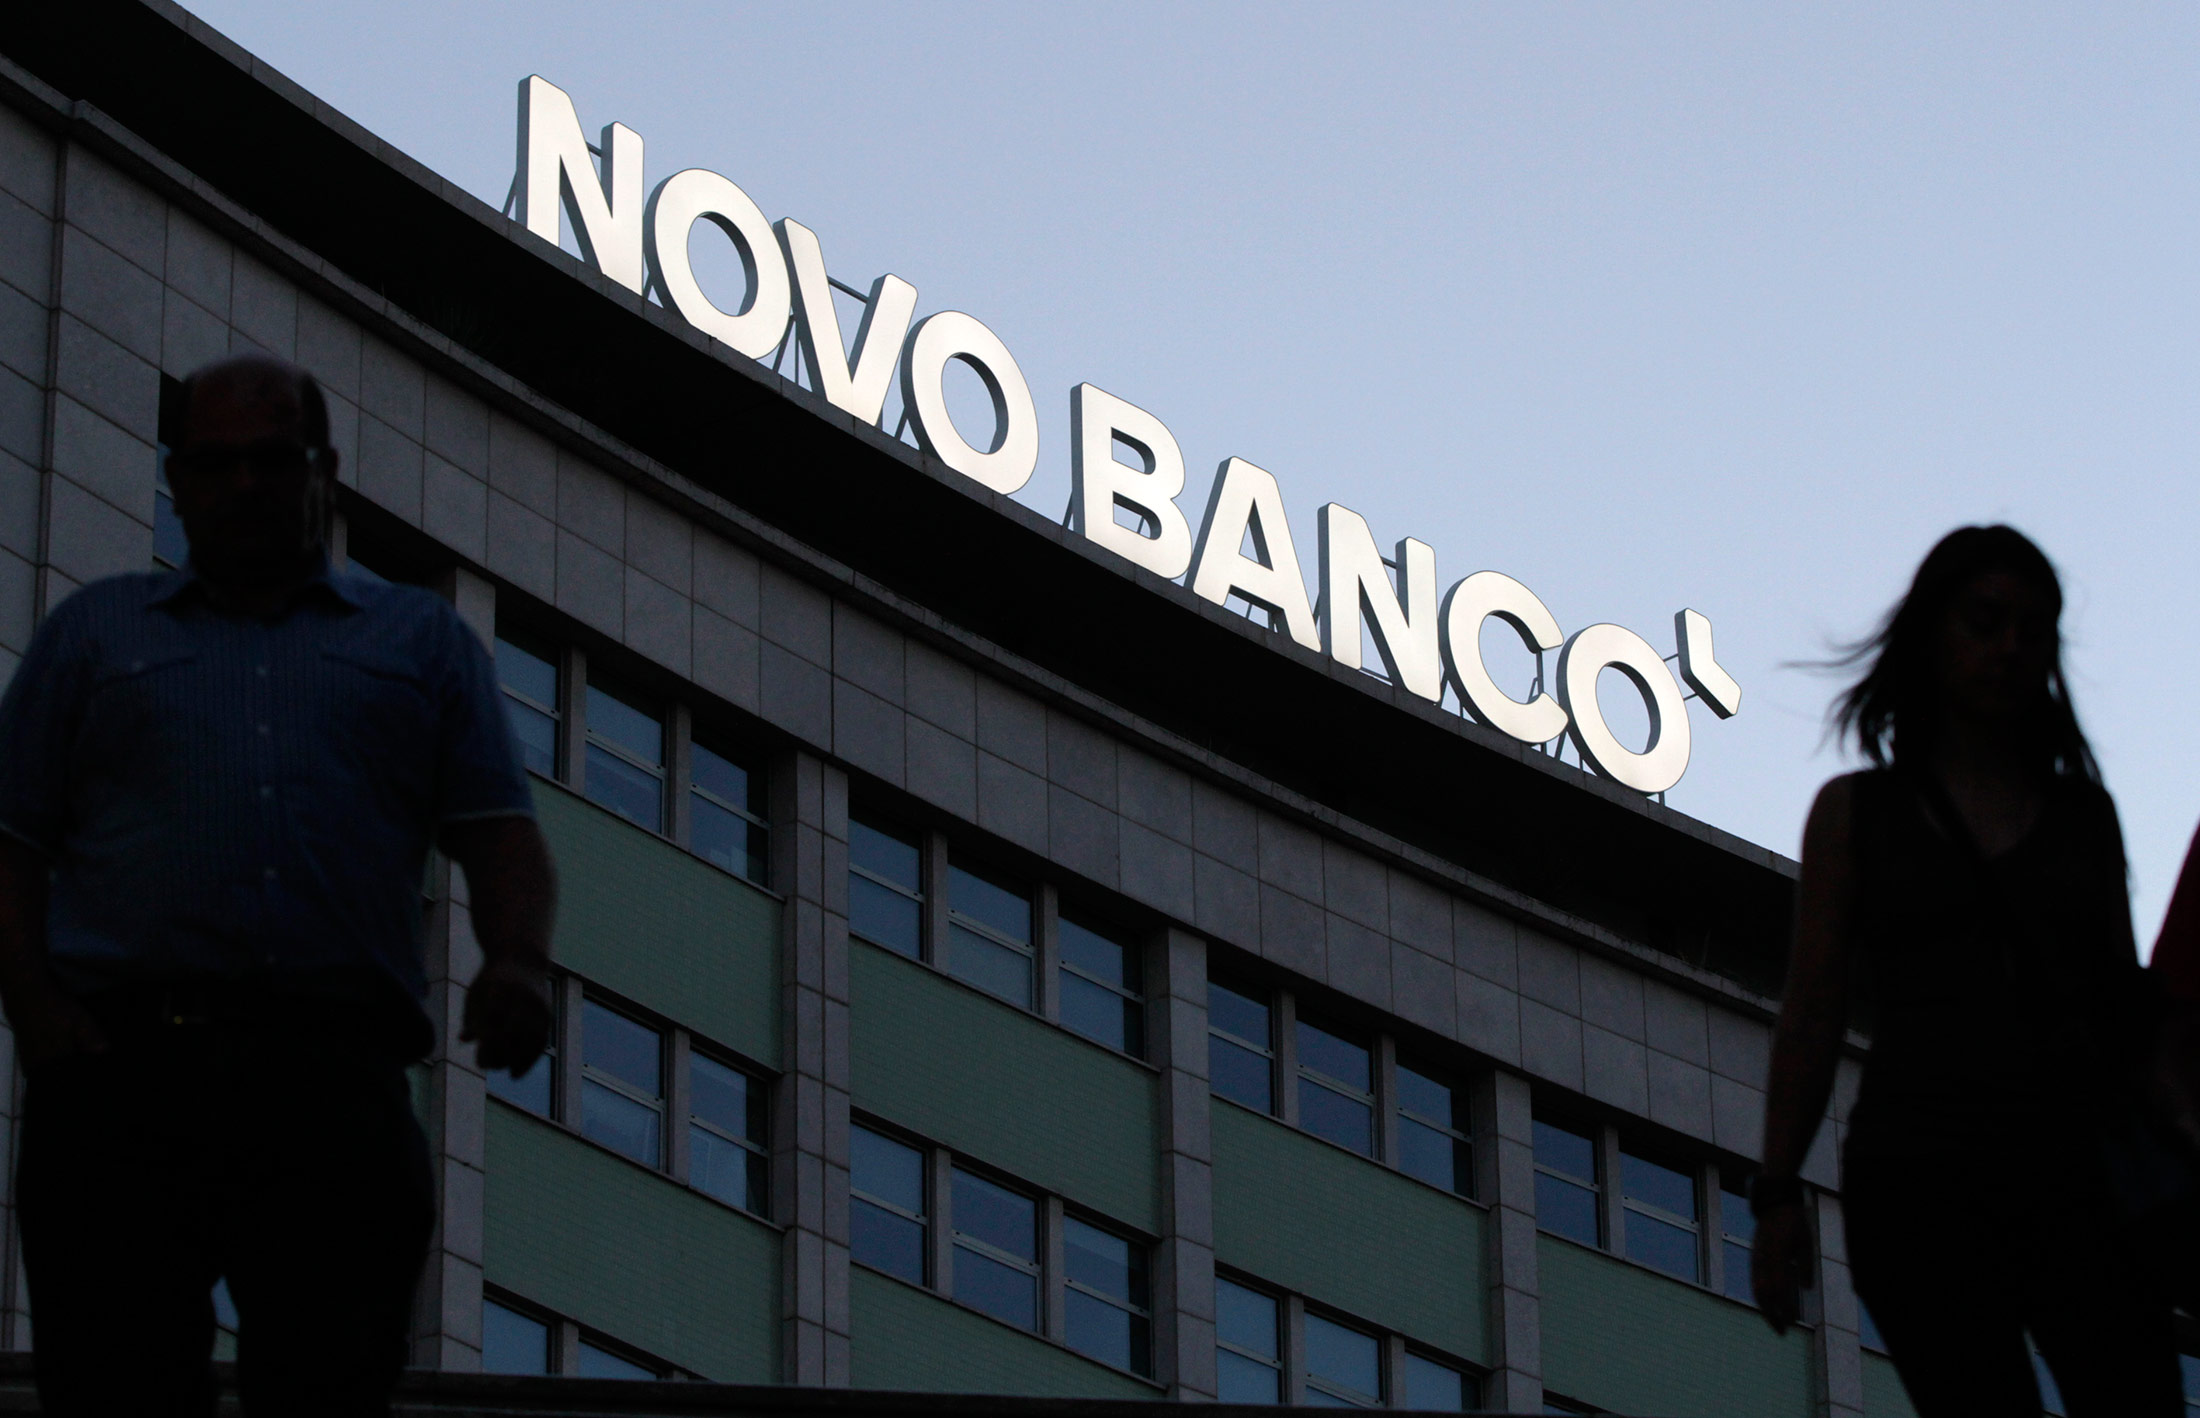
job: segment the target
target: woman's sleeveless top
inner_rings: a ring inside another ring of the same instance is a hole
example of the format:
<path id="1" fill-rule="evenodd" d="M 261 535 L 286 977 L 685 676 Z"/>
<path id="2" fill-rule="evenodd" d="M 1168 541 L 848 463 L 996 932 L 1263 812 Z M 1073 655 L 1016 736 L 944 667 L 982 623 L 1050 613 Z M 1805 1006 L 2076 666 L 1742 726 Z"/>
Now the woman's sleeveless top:
<path id="1" fill-rule="evenodd" d="M 2043 1146 L 2046 1132 L 2128 1088 L 2141 1040 L 2141 977 L 2131 928 L 2121 838 L 2112 801 L 2097 785 L 2057 780 L 2036 824 L 2020 844 L 1985 861 L 1937 822 L 1918 786 L 1903 773 L 1880 770 L 1854 779 L 1855 939 L 1861 950 L 1872 1017 L 1872 1044 L 1849 1129 L 1849 1149 L 1883 1156 L 1938 1156 Z"/>

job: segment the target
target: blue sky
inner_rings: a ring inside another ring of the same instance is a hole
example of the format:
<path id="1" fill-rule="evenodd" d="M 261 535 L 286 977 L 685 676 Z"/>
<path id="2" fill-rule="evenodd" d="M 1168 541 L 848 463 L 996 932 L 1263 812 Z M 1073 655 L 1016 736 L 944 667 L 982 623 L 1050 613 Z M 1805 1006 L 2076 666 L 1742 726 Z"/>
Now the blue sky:
<path id="1" fill-rule="evenodd" d="M 2166 5 L 1150 6 L 420 3 L 415 0 L 195 0 L 193 11 L 375 132 L 496 206 L 512 180 L 516 82 L 537 72 L 571 93 L 589 131 L 617 119 L 645 138 L 647 180 L 707 166 L 818 233 L 833 274 L 860 287 L 889 270 L 917 286 L 920 310 L 967 309 L 1015 352 L 1041 411 L 1040 469 L 1022 499 L 1057 516 L 1067 497 L 1068 389 L 1088 380 L 1159 415 L 1183 448 L 1194 517 L 1216 464 L 1237 455 L 1277 473 L 1310 572 L 1315 508 L 1334 499 L 1365 515 L 1383 544 L 1409 534 L 1435 547 L 1440 583 L 1493 567 L 1534 587 L 1566 630 L 1616 620 L 1669 651 L 1676 609 L 1707 613 L 1746 704 L 1724 724 L 1694 706 L 1694 758 L 1673 807 L 1789 854 L 1815 785 L 1843 762 L 1820 744 L 1827 679 L 1789 666 L 1869 629 L 1937 535 L 1964 521 L 2007 520 L 2034 534 L 2064 569 L 2077 702 L 2125 814 L 2141 940 L 2151 938 L 2200 807 L 2200 748 L 2182 725 L 2200 693 L 2196 350 L 2200 221 L 2200 9 Z"/>

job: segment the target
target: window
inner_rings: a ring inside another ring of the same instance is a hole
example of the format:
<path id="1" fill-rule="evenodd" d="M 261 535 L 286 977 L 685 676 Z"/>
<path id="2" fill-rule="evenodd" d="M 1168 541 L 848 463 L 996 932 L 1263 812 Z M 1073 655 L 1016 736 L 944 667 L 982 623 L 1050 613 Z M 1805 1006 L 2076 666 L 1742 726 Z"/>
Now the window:
<path id="1" fill-rule="evenodd" d="M 491 1300 L 483 1301 L 483 1336 L 482 1369 L 485 1373 L 531 1375 L 548 1375 L 553 1372 L 550 1324 Z"/>
<path id="2" fill-rule="evenodd" d="M 490 1070 L 486 1076 L 487 1091 L 491 1095 L 547 1119 L 555 1117 L 556 1100 L 554 1083 L 557 1076 L 557 1048 L 559 1033 L 557 1014 L 562 992 L 552 989 L 553 1022 L 544 1055 L 536 1060 L 527 1071 L 516 1078 L 507 1069 Z"/>
<path id="3" fill-rule="evenodd" d="M 767 1090 L 762 1081 L 704 1054 L 690 1053 L 689 1177 L 695 1188 L 759 1216 L 769 1216 L 769 1140 Z"/>
<path id="4" fill-rule="evenodd" d="M 1381 1340 L 1375 1336 L 1310 1313 L 1304 1317 L 1306 1377 L 1305 1402 L 1308 1406 L 1373 1408 L 1382 1406 L 1381 1377 Z"/>
<path id="5" fill-rule="evenodd" d="M 1095 928 L 1064 915 L 1058 918 L 1060 1023 L 1079 1034 L 1135 1057 L 1143 1054 L 1143 988 L 1138 952 Z"/>
<path id="6" fill-rule="evenodd" d="M 1884 1354 L 1889 1352 L 1876 1323 L 1861 1298 L 1857 1296 L 1857 1303 L 1860 1343 L 1863 1348 Z"/>
<path id="7" fill-rule="evenodd" d="M 1279 1333 L 1279 1305 L 1276 1298 L 1220 1277 L 1216 1281 L 1218 1396 L 1223 1403 L 1279 1404 L 1283 1399 Z"/>
<path id="8" fill-rule="evenodd" d="M 662 831 L 665 751 L 664 723 L 658 714 L 642 707 L 639 698 L 595 682 L 587 686 L 585 793 L 591 800 L 652 831 Z"/>
<path id="9" fill-rule="evenodd" d="M 1264 1113 L 1273 1112 L 1273 1041 L 1270 1005 L 1264 1000 L 1209 981 L 1210 1068 L 1212 1092 Z"/>
<path id="10" fill-rule="evenodd" d="M 547 777 L 557 777 L 560 712 L 560 671 L 556 652 L 515 632 L 499 632 L 495 641 L 495 663 L 513 733 L 525 768 Z"/>
<path id="11" fill-rule="evenodd" d="M 2188 1418 L 2200 1418 L 2200 1358 L 2190 1354 L 2180 1354 L 2180 1363 L 2185 1412 Z"/>
<path id="12" fill-rule="evenodd" d="M 1119 1368 L 1143 1375 L 1151 1375 L 1151 1316 L 1146 1247 L 1071 1217 L 1064 1217 L 1064 1237 L 1066 1341 L 1071 1348 Z"/>
<path id="13" fill-rule="evenodd" d="M 860 1126 L 851 1126 L 851 1254 L 856 1261 L 921 1286 L 925 1282 L 927 1221 L 924 1157 L 922 1151 Z"/>
<path id="14" fill-rule="evenodd" d="M 583 1004 L 582 1055 L 583 1073 L 580 1130 L 584 1135 L 652 1168 L 662 1166 L 663 1044 L 662 1034 L 617 1012 L 591 998 Z"/>
<path id="15" fill-rule="evenodd" d="M 1373 1156 L 1374 1095 L 1370 1050 L 1301 1019 L 1297 1024 L 1299 1124 L 1307 1131 L 1366 1156 Z"/>
<path id="16" fill-rule="evenodd" d="M 956 1166 L 952 1173 L 953 1272 L 950 1291 L 956 1300 L 1022 1329 L 1037 1330 L 1039 1319 L 1038 1213 L 1036 1201 Z"/>
<path id="17" fill-rule="evenodd" d="M 1032 908 L 1028 895 L 957 866 L 949 866 L 949 939 L 945 965 L 950 973 L 988 992 L 1027 1009 L 1032 1005 Z"/>
<path id="18" fill-rule="evenodd" d="M 1480 1406 L 1479 1386 L 1474 1377 L 1451 1365 L 1409 1351 L 1405 1356 L 1401 1373 L 1402 1407 L 1410 1410 L 1464 1412 Z"/>
<path id="19" fill-rule="evenodd" d="M 851 934 L 914 959 L 921 956 L 922 922 L 921 853 L 917 845 L 894 832 L 851 818 L 849 825 L 850 841 L 849 919 Z"/>
<path id="20" fill-rule="evenodd" d="M 1756 1224 L 1740 1173 L 1722 1170 L 1720 1201 L 1723 1294 L 1745 1303 L 1754 1303 L 1751 1273 L 1753 1243 Z"/>
<path id="21" fill-rule="evenodd" d="M 583 1338 L 577 1345 L 575 1374 L 580 1377 L 634 1380 L 653 1380 L 665 1377 L 659 1371 Z"/>
<path id="22" fill-rule="evenodd" d="M 761 885 L 768 881 L 768 836 L 764 781 L 743 764 L 696 739 L 690 743 L 690 840 L 693 851 L 727 870 Z"/>
<path id="23" fill-rule="evenodd" d="M 1471 1194 L 1473 1172 L 1465 1101 L 1452 1086 L 1401 1062 L 1396 1069 L 1398 1100 L 1397 1135 L 1397 1163 L 1402 1171 L 1438 1187 L 1465 1195 Z"/>
<path id="24" fill-rule="evenodd" d="M 1589 1138 L 1538 1119 L 1533 1124 L 1538 1228 L 1590 1246 L 1599 1246 L 1602 1230 L 1599 1221 L 1599 1191 L 1595 1143 Z"/>
<path id="25" fill-rule="evenodd" d="M 1625 1213 L 1625 1247 L 1628 1258 L 1695 1284 L 1701 1281 L 1699 1206 L 1695 1177 L 1624 1150 L 1621 1155 L 1621 1195 Z"/>

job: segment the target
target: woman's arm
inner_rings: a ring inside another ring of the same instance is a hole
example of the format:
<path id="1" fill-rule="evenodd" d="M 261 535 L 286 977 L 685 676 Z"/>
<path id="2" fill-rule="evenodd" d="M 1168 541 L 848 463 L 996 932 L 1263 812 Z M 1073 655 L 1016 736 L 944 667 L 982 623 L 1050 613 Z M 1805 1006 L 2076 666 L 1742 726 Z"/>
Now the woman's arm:
<path id="1" fill-rule="evenodd" d="M 1798 1318 L 1801 1286 L 1809 1272 L 1810 1240 L 1796 1180 L 1830 1098 L 1840 1045 L 1846 1025 L 1854 867 L 1851 839 L 1854 781 L 1838 777 L 1820 790 L 1805 829 L 1796 919 L 1785 996 L 1774 1036 L 1764 1135 L 1764 1170 L 1760 1184 L 1769 1199 L 1789 1190 L 1794 1198 L 1762 1208 L 1753 1262 L 1753 1287 L 1759 1305 L 1776 1331 L 1783 1331 Z"/>

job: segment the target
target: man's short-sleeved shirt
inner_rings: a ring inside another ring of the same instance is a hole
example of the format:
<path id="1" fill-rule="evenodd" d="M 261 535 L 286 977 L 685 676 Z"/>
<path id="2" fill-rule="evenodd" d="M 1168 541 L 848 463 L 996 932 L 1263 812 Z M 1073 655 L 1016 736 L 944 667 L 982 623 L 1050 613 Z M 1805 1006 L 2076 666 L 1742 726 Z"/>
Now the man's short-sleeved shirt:
<path id="1" fill-rule="evenodd" d="M 425 994 L 420 940 L 425 859 L 439 824 L 533 812 L 487 652 L 446 602 L 427 591 L 323 571 L 270 620 L 225 613 L 209 603 L 204 584 L 188 571 L 120 576 L 85 586 L 43 623 L 0 704 L 0 828 L 45 852 L 53 867 L 47 946 L 60 983 L 78 994 L 205 977 L 245 980 L 387 977 L 416 1001 Z"/>

